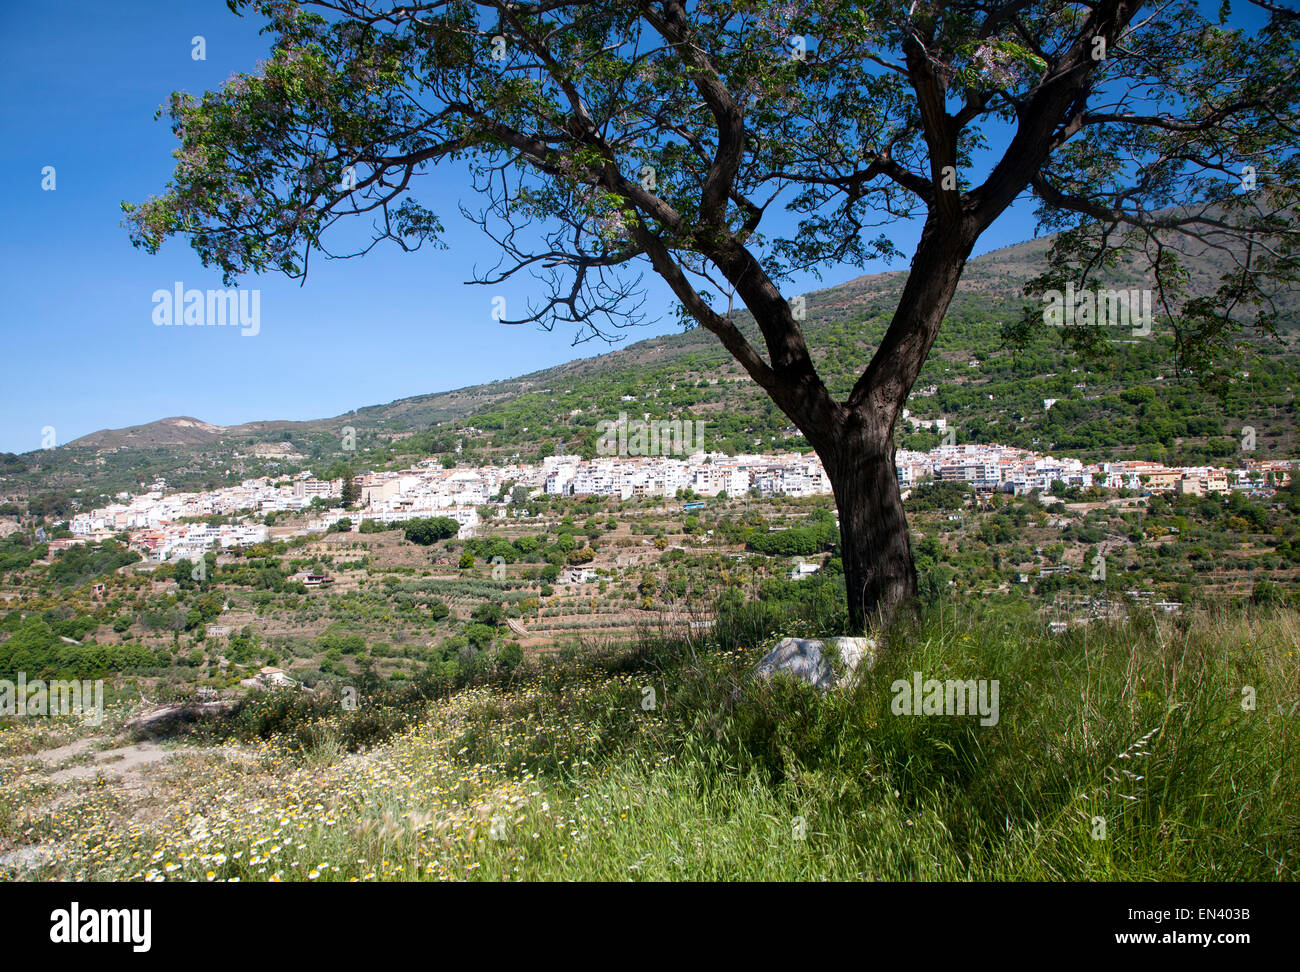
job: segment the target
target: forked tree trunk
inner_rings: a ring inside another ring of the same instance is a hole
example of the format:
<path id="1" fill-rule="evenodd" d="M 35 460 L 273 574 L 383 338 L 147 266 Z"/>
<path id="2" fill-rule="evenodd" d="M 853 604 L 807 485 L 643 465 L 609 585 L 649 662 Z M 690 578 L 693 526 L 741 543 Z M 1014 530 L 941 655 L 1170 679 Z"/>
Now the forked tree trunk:
<path id="1" fill-rule="evenodd" d="M 833 420 L 831 435 L 808 435 L 829 477 L 840 516 L 841 554 L 846 582 L 849 623 L 855 632 L 888 626 L 902 607 L 914 607 L 917 581 L 894 459 L 893 431 L 904 404 L 935 339 L 975 238 L 929 222 L 924 231 L 895 315 L 869 367 Z"/>
<path id="2" fill-rule="evenodd" d="M 700 315 L 716 329 L 728 347 L 806 437 L 819 456 L 831 484 L 840 517 L 841 553 L 846 580 L 849 625 L 856 632 L 888 626 L 901 608 L 914 602 L 917 583 L 894 461 L 893 431 L 907 398 L 931 348 L 977 235 L 966 221 L 932 216 L 926 223 L 895 313 L 869 364 L 845 402 L 833 401 L 807 353 L 802 336 L 777 288 L 751 260 L 718 258 L 758 322 L 774 365 L 768 371 L 728 320 Z"/>

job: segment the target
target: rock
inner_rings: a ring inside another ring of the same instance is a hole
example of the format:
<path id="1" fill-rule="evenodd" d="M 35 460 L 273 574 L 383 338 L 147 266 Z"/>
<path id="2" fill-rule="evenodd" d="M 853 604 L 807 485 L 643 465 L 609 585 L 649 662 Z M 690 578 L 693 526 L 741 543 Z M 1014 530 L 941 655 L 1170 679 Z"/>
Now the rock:
<path id="1" fill-rule="evenodd" d="M 785 672 L 813 686 L 824 689 L 834 684 L 834 673 L 824 653 L 825 645 L 821 640 L 788 637 L 783 639 L 760 661 L 755 673 L 757 677 L 766 678 L 777 672 Z"/>
<path id="2" fill-rule="evenodd" d="M 756 677 L 766 678 L 779 671 L 786 672 L 821 690 L 849 683 L 864 658 L 869 666 L 876 645 L 871 639 L 860 637 L 838 637 L 830 639 L 831 645 L 829 650 L 824 640 L 787 637 L 781 640 L 759 663 L 755 672 Z M 837 651 L 843 663 L 844 673 L 838 680 L 828 657 L 831 651 Z"/>
<path id="3" fill-rule="evenodd" d="M 860 663 L 865 659 L 868 668 L 874 660 L 876 645 L 873 639 L 865 637 L 841 637 L 832 638 L 833 646 L 837 649 L 844 664 L 844 683 L 850 681 L 855 674 Z"/>

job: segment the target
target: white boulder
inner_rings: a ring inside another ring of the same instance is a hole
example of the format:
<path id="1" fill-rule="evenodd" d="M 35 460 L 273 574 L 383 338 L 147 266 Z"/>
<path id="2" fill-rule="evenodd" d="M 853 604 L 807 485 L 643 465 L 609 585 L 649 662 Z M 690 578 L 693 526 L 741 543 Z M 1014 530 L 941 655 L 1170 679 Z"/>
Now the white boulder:
<path id="1" fill-rule="evenodd" d="M 788 637 L 781 640 L 759 663 L 755 672 L 756 677 L 766 678 L 777 672 L 785 672 L 821 690 L 849 683 L 865 658 L 868 667 L 874 655 L 875 643 L 872 639 L 861 637 L 831 637 L 829 649 L 825 640 Z M 838 678 L 830 660 L 832 652 L 838 653 L 842 663 L 843 672 Z"/>

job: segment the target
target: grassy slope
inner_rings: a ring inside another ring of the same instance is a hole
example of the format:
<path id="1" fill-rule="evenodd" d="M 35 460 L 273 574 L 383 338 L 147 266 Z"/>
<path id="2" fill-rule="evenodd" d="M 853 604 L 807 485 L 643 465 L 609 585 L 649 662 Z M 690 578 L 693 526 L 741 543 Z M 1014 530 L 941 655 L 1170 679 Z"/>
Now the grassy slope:
<path id="1" fill-rule="evenodd" d="M 936 614 L 896 637 L 886 658 L 854 689 L 825 696 L 782 680 L 732 696 L 763 647 L 742 651 L 648 641 L 631 653 L 563 663 L 516 684 L 474 687 L 433 705 L 420 725 L 351 756 L 337 745 L 350 720 L 378 718 L 363 709 L 275 735 L 255 748 L 256 761 L 181 758 L 144 798 L 119 787 L 77 785 L 68 798 L 32 772 L 5 789 L 0 835 L 39 835 L 61 851 L 32 877 L 334 880 L 427 877 L 463 879 L 1101 879 L 1274 880 L 1300 877 L 1300 768 L 1296 716 L 1300 700 L 1300 620 L 1294 612 L 1147 621 L 1050 637 L 1034 622 L 1005 613 L 960 618 Z M 998 678 L 1001 688 L 999 724 L 981 728 L 977 719 L 892 716 L 890 684 L 919 670 L 931 678 Z M 1240 704 L 1245 685 L 1257 694 L 1253 711 Z M 654 685 L 657 706 L 643 709 L 644 687 Z M 806 820 L 805 840 L 795 839 L 796 817 Z"/>

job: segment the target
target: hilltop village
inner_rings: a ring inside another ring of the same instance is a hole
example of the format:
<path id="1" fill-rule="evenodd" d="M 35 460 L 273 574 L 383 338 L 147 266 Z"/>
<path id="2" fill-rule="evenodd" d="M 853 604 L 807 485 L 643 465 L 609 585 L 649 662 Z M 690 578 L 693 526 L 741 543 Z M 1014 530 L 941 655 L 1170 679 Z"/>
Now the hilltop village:
<path id="1" fill-rule="evenodd" d="M 730 455 L 700 451 L 685 457 L 610 456 L 587 459 L 574 455 L 548 456 L 539 463 L 445 467 L 431 458 L 402 471 L 366 472 L 353 480 L 357 499 L 352 509 L 332 508 L 343 495 L 344 481 L 316 479 L 308 472 L 286 480 L 267 477 L 246 480 L 236 486 L 201 492 L 169 492 L 162 480 L 140 495 L 119 494 L 114 505 L 75 514 L 68 523 L 72 537 L 50 541 L 52 550 L 128 532 L 131 548 L 154 561 L 199 557 L 206 550 L 255 544 L 269 539 L 268 521 L 277 514 L 308 514 L 303 533 L 326 532 L 346 518 L 353 527 L 370 520 L 385 523 L 435 516 L 451 517 L 460 524 L 460 538 L 474 537 L 483 507 L 521 502 L 532 496 L 596 496 L 627 500 L 640 497 L 809 496 L 831 493 L 829 481 L 816 454 Z M 942 445 L 926 453 L 900 450 L 895 457 L 898 482 L 905 491 L 926 482 L 962 482 L 977 490 L 1019 494 L 1050 491 L 1057 486 L 1198 496 L 1265 489 L 1290 483 L 1292 463 L 1245 460 L 1238 468 L 1198 467 L 1171 468 L 1155 462 L 1136 460 L 1086 464 L 999 445 Z M 220 517 L 238 522 L 201 522 Z"/>

